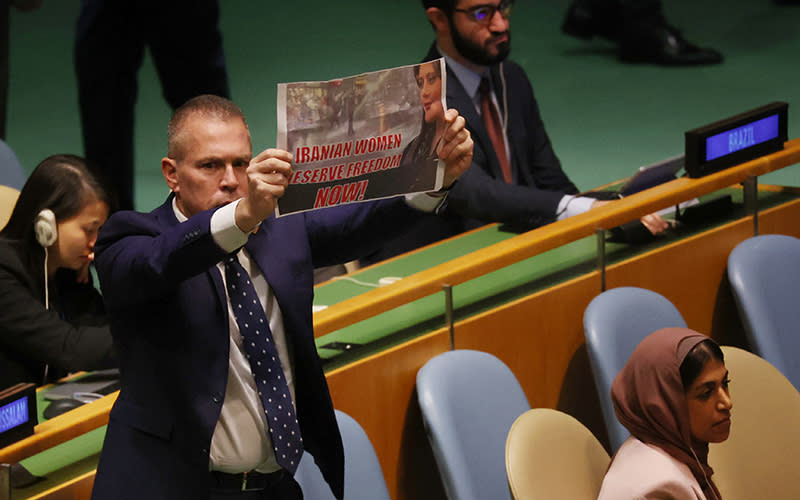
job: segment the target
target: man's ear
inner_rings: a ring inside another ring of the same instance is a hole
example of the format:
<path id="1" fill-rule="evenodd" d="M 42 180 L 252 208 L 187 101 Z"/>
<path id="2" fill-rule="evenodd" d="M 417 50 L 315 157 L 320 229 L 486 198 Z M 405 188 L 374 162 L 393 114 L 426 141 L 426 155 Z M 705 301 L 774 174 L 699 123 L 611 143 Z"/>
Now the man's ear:
<path id="1" fill-rule="evenodd" d="M 177 162 L 169 157 L 164 157 L 161 161 L 161 165 L 162 173 L 170 190 L 177 193 L 179 190 L 179 185 L 177 175 Z"/>
<path id="2" fill-rule="evenodd" d="M 426 10 L 426 15 L 436 31 L 437 37 L 448 34 L 450 29 L 448 17 L 444 11 L 436 7 L 431 7 Z"/>

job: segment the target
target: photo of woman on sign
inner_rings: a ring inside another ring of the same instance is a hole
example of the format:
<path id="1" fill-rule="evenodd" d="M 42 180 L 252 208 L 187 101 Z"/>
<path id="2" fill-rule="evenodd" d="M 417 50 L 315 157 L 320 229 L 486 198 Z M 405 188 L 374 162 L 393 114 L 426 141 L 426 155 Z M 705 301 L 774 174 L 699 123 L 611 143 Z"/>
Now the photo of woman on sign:
<path id="1" fill-rule="evenodd" d="M 410 187 L 426 185 L 428 190 L 432 181 L 422 182 L 429 178 L 434 178 L 436 172 L 437 152 L 439 142 L 446 125 L 444 118 L 444 108 L 442 96 L 442 59 L 419 64 L 413 67 L 414 74 L 419 90 L 419 94 L 423 112 L 422 124 L 419 135 L 407 145 L 403 153 L 400 168 L 409 165 L 418 165 L 424 162 L 432 162 L 431 169 L 418 169 L 419 177 Z M 421 179 L 423 175 L 427 179 Z"/>

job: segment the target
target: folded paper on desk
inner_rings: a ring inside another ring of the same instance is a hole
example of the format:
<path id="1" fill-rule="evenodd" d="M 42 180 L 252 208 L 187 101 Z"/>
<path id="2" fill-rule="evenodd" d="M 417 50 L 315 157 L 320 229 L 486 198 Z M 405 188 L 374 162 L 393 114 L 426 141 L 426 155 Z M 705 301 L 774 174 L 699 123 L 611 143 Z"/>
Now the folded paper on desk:
<path id="1" fill-rule="evenodd" d="M 619 191 L 620 196 L 629 196 L 636 193 L 675 179 L 678 172 L 684 167 L 685 161 L 685 155 L 679 155 L 648 165 L 639 167 L 637 171 L 632 175 Z"/>
<path id="2" fill-rule="evenodd" d="M 119 389 L 120 385 L 119 380 L 119 371 L 116 369 L 111 369 L 93 372 L 79 379 L 55 385 L 46 391 L 44 395 L 45 399 L 50 401 L 58 399 L 68 398 L 81 399 L 83 397 L 90 400 L 107 395 Z"/>

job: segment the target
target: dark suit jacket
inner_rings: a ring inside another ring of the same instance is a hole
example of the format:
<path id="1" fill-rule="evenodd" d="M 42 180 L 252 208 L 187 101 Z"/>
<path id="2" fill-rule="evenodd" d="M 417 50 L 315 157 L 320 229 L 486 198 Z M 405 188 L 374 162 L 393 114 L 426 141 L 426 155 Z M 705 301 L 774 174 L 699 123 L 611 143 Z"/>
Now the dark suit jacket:
<path id="1" fill-rule="evenodd" d="M 558 204 L 564 194 L 575 194 L 579 191 L 564 172 L 547 135 L 530 82 L 521 67 L 509 60 L 490 69 L 500 108 L 508 102 L 507 136 L 511 153 L 513 184 L 507 184 L 503 179 L 500 165 L 487 131 L 472 101 L 451 69 L 447 68 L 447 108 L 456 108 L 464 118 L 474 141 L 473 163 L 449 192 L 446 204 L 440 211 L 440 217 L 428 217 L 409 232 L 390 241 L 379 252 L 369 257 L 368 262 L 375 262 L 490 222 L 501 222 L 528 229 L 540 226 L 554 221 Z M 425 59 L 432 60 L 441 57 L 434 43 Z M 500 77 L 501 71 L 505 79 L 505 86 Z"/>
<path id="2" fill-rule="evenodd" d="M 225 290 L 216 264 L 226 255 L 216 244 L 210 232 L 211 209 L 178 224 L 170 200 L 149 214 L 118 212 L 103 226 L 97 246 L 97 266 L 112 324 L 112 334 L 120 357 L 121 391 L 111 415 L 94 487 L 93 499 L 191 500 L 209 498 L 209 448 L 224 398 L 229 364 L 229 331 Z M 394 199 L 309 212 L 265 220 L 245 246 L 264 274 L 280 306 L 288 342 L 292 346 L 297 411 L 306 451 L 311 452 L 337 498 L 343 497 L 343 456 L 342 445 L 320 360 L 315 347 L 312 324 L 313 268 L 353 260 L 396 230 L 420 216 L 400 199 Z"/>
<path id="3" fill-rule="evenodd" d="M 50 294 L 51 310 L 46 309 L 44 303 L 44 280 L 30 272 L 19 243 L 0 238 L 0 390 L 21 382 L 43 383 L 44 365 L 49 364 L 49 380 L 54 380 L 72 371 L 101 369 L 115 366 L 111 337 L 101 297 L 91 284 L 76 284 L 74 271 L 60 270 L 51 281 Z"/>
<path id="4" fill-rule="evenodd" d="M 558 203 L 564 194 L 575 194 L 579 191 L 564 172 L 547 135 L 530 83 L 521 67 L 510 61 L 506 61 L 490 70 L 502 114 L 508 114 L 507 135 L 511 152 L 513 184 L 503 182 L 501 167 L 481 117 L 453 72 L 448 69 L 447 106 L 456 108 L 466 121 L 475 145 L 472 165 L 453 188 L 448 198 L 448 211 L 487 222 L 518 222 L 539 226 L 553 221 Z M 428 55 L 429 59 L 440 57 L 434 45 Z M 509 110 L 502 109 L 505 101 L 509 105 Z M 505 78 L 505 87 L 500 77 L 501 71 Z"/>

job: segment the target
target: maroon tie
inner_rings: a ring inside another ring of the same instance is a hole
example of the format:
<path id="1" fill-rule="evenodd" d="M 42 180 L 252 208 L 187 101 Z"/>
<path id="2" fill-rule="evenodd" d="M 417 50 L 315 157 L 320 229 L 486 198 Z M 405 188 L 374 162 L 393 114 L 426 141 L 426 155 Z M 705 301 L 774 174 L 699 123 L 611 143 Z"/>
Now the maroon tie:
<path id="1" fill-rule="evenodd" d="M 504 179 L 506 183 L 512 183 L 512 178 L 510 165 L 506 153 L 504 133 L 503 132 L 496 107 L 491 99 L 488 80 L 484 76 L 479 86 L 481 112 L 484 124 L 488 132 L 501 167 Z"/>

